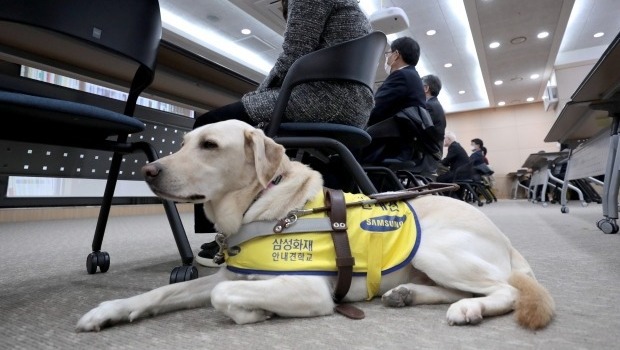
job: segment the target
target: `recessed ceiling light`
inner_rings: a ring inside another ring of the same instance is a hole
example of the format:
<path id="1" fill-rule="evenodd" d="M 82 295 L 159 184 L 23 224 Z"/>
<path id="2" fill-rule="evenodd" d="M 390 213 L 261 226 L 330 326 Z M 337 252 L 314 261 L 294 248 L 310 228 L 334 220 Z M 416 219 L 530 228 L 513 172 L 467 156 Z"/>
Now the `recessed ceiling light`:
<path id="1" fill-rule="evenodd" d="M 452 64 L 451 63 L 448 63 L 444 64 L 445 69 L 446 68 L 448 68 L 452 67 Z"/>
<path id="2" fill-rule="evenodd" d="M 426 35 L 431 36 L 436 34 L 436 30 L 430 29 L 432 30 L 428 30 L 426 33 Z"/>
<path id="3" fill-rule="evenodd" d="M 534 101 L 534 98 L 533 97 L 529 97 L 525 100 L 528 102 L 530 102 Z"/>
<path id="4" fill-rule="evenodd" d="M 549 36 L 549 33 L 545 31 L 538 33 L 537 36 L 540 40 L 541 39 L 545 38 Z"/>
<path id="5" fill-rule="evenodd" d="M 457 92 L 462 95 L 463 94 L 465 94 L 465 90 L 461 90 Z"/>
<path id="6" fill-rule="evenodd" d="M 537 79 L 541 76 L 538 74 L 532 74 L 530 77 L 530 79 Z"/>
<path id="7" fill-rule="evenodd" d="M 493 42 L 489 44 L 489 47 L 492 48 L 496 48 L 500 46 L 500 43 L 498 42 Z"/>
<path id="8" fill-rule="evenodd" d="M 497 80 L 493 83 L 496 85 L 500 85 L 503 84 L 503 81 L 501 80 Z"/>
<path id="9" fill-rule="evenodd" d="M 526 41 L 527 39 L 527 38 L 523 36 L 518 36 L 520 37 L 516 37 L 510 40 L 510 43 L 515 45 L 520 44 Z"/>
<path id="10" fill-rule="evenodd" d="M 505 101 L 499 101 L 498 104 L 498 106 L 504 106 L 505 105 Z"/>
<path id="11" fill-rule="evenodd" d="M 603 32 L 598 32 L 593 35 L 596 39 L 597 38 L 601 37 L 605 34 Z"/>
<path id="12" fill-rule="evenodd" d="M 251 30 L 249 29 L 245 28 L 241 30 L 241 33 L 245 35 L 247 35 L 251 34 Z"/>

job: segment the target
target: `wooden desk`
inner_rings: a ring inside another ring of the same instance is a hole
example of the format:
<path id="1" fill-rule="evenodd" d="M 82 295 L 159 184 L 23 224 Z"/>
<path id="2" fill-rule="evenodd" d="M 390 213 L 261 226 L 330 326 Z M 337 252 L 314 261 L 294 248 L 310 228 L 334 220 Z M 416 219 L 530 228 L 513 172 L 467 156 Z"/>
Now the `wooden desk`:
<path id="1" fill-rule="evenodd" d="M 618 233 L 618 204 L 620 156 L 619 148 L 620 100 L 620 32 L 615 38 L 577 89 L 563 109 L 546 137 L 544 142 L 559 142 L 568 146 L 569 150 L 569 159 L 564 184 L 562 188 L 562 212 L 568 212 L 566 205 L 566 196 L 569 180 L 604 174 L 605 178 L 603 193 L 603 214 L 604 218 L 597 222 L 597 226 L 605 233 Z"/>

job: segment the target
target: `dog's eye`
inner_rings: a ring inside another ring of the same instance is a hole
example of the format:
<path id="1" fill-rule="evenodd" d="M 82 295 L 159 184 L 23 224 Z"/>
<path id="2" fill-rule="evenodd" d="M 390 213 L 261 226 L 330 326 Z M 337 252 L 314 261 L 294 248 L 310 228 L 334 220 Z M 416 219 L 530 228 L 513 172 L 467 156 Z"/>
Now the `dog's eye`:
<path id="1" fill-rule="evenodd" d="M 218 145 L 214 142 L 209 140 L 207 140 L 202 143 L 202 148 L 206 149 L 210 149 L 217 148 Z"/>

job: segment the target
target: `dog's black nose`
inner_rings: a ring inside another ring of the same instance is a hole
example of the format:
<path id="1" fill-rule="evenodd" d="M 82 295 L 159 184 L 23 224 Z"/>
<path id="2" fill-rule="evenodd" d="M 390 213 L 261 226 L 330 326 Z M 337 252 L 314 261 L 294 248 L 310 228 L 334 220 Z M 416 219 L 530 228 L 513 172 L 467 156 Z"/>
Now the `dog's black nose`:
<path id="1" fill-rule="evenodd" d="M 147 181 L 151 180 L 156 177 L 157 177 L 161 170 L 160 166 L 156 163 L 151 163 L 142 167 L 141 171 L 143 176 Z"/>

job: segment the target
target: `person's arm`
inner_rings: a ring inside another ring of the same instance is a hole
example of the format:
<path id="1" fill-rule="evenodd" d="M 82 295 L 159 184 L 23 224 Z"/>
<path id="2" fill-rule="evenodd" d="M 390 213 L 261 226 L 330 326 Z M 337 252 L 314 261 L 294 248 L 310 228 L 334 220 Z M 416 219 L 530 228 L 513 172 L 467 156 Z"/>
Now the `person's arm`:
<path id="1" fill-rule="evenodd" d="M 368 125 L 372 125 L 392 116 L 387 114 L 392 114 L 393 106 L 401 99 L 407 96 L 408 90 L 408 86 L 407 81 L 403 72 L 398 70 L 389 75 L 375 94 L 375 105 L 371 113 L 368 123 Z"/>
<path id="2" fill-rule="evenodd" d="M 316 50 L 319 46 L 324 27 L 333 7 L 333 0 L 325 0 L 318 2 L 315 0 L 289 0 L 288 9 L 288 18 L 282 47 L 282 51 L 268 75 L 258 87 L 258 91 L 279 86 L 280 86 L 287 72 L 291 66 L 298 58 Z"/>

